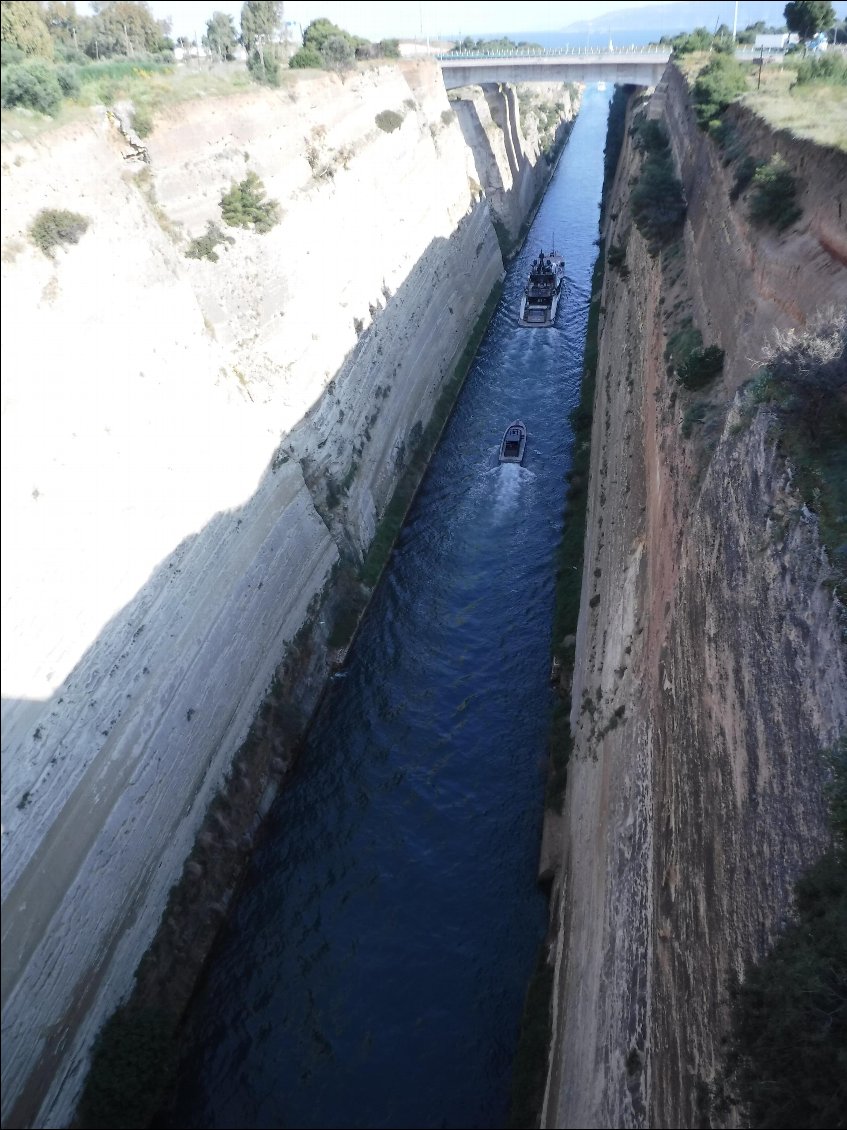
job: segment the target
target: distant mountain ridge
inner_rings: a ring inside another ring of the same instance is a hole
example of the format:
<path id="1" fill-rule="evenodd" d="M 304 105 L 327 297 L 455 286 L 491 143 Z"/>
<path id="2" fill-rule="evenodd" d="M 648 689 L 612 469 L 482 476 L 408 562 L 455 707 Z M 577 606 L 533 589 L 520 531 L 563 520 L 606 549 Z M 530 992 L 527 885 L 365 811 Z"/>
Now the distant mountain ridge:
<path id="1" fill-rule="evenodd" d="M 611 11 L 592 19 L 585 19 L 571 22 L 561 28 L 562 32 L 576 32 L 609 28 L 614 32 L 639 31 L 643 29 L 657 29 L 668 35 L 704 26 L 711 29 L 722 23 L 732 28 L 735 15 L 735 0 L 680 0 L 670 4 L 653 4 L 635 9 L 630 8 Z M 768 25 L 780 26 L 784 24 L 785 0 L 765 0 L 754 2 L 738 3 L 737 27 L 739 31 L 761 19 Z M 834 2 L 833 6 L 839 19 L 847 18 L 847 2 Z"/>

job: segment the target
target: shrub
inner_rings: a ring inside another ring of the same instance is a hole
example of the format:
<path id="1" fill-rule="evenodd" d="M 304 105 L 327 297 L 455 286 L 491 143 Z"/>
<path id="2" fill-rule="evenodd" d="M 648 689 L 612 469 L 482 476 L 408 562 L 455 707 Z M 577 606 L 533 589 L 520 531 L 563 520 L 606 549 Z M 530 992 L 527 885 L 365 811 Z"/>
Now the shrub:
<path id="1" fill-rule="evenodd" d="M 796 83 L 801 84 L 817 82 L 835 85 L 847 85 L 847 60 L 841 55 L 834 52 L 828 52 L 822 56 L 805 58 L 799 65 L 797 71 Z"/>
<path id="2" fill-rule="evenodd" d="M 103 1027 L 93 1049 L 91 1068 L 80 1103 L 81 1125 L 94 1129 L 107 1127 L 116 1130 L 147 1125 L 164 1095 L 176 1061 L 176 1049 L 172 1022 L 165 1014 L 156 1010 L 132 1010 L 124 1006 L 116 1011 Z"/>
<path id="3" fill-rule="evenodd" d="M 666 130 L 661 122 L 643 117 L 635 122 L 631 130 L 636 148 L 646 154 L 640 174 L 631 194 L 631 209 L 636 226 L 648 242 L 652 254 L 678 235 L 686 210 L 681 184 L 676 177 Z"/>
<path id="4" fill-rule="evenodd" d="M 280 85 L 280 68 L 279 63 L 274 54 L 269 50 L 261 53 L 255 48 L 249 55 L 247 64 L 248 70 L 254 79 L 258 82 L 275 87 Z"/>
<path id="5" fill-rule="evenodd" d="M 340 75 L 354 67 L 355 55 L 355 49 L 349 38 L 341 35 L 327 37 L 321 49 L 321 54 L 326 68 Z"/>
<path id="6" fill-rule="evenodd" d="M 708 51 L 712 44 L 712 35 L 706 27 L 696 27 L 691 33 L 681 33 L 672 37 L 661 36 L 660 43 L 671 45 L 675 55 L 682 55 L 700 51 Z"/>
<path id="7" fill-rule="evenodd" d="M 753 191 L 750 206 L 750 216 L 757 223 L 774 225 L 778 230 L 783 230 L 796 221 L 802 213 L 796 202 L 796 182 L 786 164 L 779 156 L 775 156 L 769 163 L 758 168 L 752 177 Z"/>
<path id="8" fill-rule="evenodd" d="M 757 171 L 761 167 L 761 163 L 750 155 L 743 157 L 736 169 L 734 182 L 730 192 L 730 200 L 735 201 L 745 191 L 753 179 Z"/>
<path id="9" fill-rule="evenodd" d="M 55 67 L 43 61 L 34 61 L 4 68 L 2 75 L 2 94 L 0 98 L 3 108 L 22 106 L 53 117 L 56 113 L 62 100 L 62 90 Z"/>
<path id="10" fill-rule="evenodd" d="M 192 240 L 185 253 L 187 257 L 195 259 L 207 259 L 212 262 L 217 262 L 219 258 L 215 248 L 220 244 L 225 243 L 230 245 L 235 243 L 234 238 L 226 234 L 213 221 L 209 221 L 205 234 Z"/>
<path id="11" fill-rule="evenodd" d="M 702 404 L 693 405 L 686 410 L 682 423 L 681 431 L 683 438 L 690 438 L 695 425 L 702 423 L 707 411 L 707 405 Z"/>
<path id="12" fill-rule="evenodd" d="M 265 233 L 279 222 L 279 203 L 274 200 L 265 200 L 265 188 L 256 173 L 250 171 L 246 178 L 238 184 L 234 184 L 228 193 L 221 198 L 220 205 L 224 221 L 230 226 L 248 228 L 252 227 L 257 233 Z"/>
<path id="13" fill-rule="evenodd" d="M 289 62 L 289 68 L 302 69 L 309 68 L 322 69 L 324 65 L 323 59 L 319 52 L 314 48 L 310 46 L 303 46 L 292 56 Z"/>
<path id="14" fill-rule="evenodd" d="M 724 351 L 717 346 L 713 345 L 703 348 L 694 348 L 683 362 L 677 367 L 677 377 L 681 384 L 686 388 L 693 391 L 702 388 L 712 380 L 722 371 L 724 360 Z"/>
<path id="15" fill-rule="evenodd" d="M 60 87 L 63 97 L 70 98 L 74 98 L 79 95 L 81 88 L 77 70 L 75 67 L 66 64 L 62 64 L 56 67 L 56 77 Z"/>
<path id="16" fill-rule="evenodd" d="M 626 266 L 626 246 L 612 244 L 609 249 L 607 262 L 611 268 L 623 271 Z"/>
<path id="17" fill-rule="evenodd" d="M 711 381 L 723 369 L 724 351 L 716 346 L 703 347 L 702 334 L 689 320 L 669 338 L 665 351 L 665 358 L 669 363 L 679 382 L 689 390 L 697 390 Z"/>
<path id="18" fill-rule="evenodd" d="M 658 120 L 641 117 L 632 125 L 631 130 L 636 148 L 647 153 L 663 153 L 669 150 L 669 143 L 667 133 L 662 124 Z"/>
<path id="19" fill-rule="evenodd" d="M 148 106 L 139 106 L 133 109 L 132 120 L 132 127 L 135 133 L 138 137 L 143 139 L 147 137 L 152 133 L 154 126 L 153 116 Z"/>
<path id="20" fill-rule="evenodd" d="M 11 66 L 23 62 L 26 57 L 26 53 L 18 46 L 7 41 L 3 40 L 0 44 L 0 65 L 5 66 Z"/>
<path id="21" fill-rule="evenodd" d="M 391 39 L 381 40 L 377 45 L 378 51 L 381 56 L 385 58 L 400 58 L 399 40 L 392 38 Z"/>
<path id="22" fill-rule="evenodd" d="M 746 90 L 747 86 L 745 70 L 734 57 L 720 53 L 704 69 L 696 79 L 692 93 L 692 99 L 699 126 L 707 129 L 710 122 L 716 119 L 737 96 Z"/>
<path id="23" fill-rule="evenodd" d="M 699 330 L 691 324 L 691 320 L 687 319 L 685 323 L 669 339 L 665 351 L 665 360 L 669 362 L 674 369 L 684 362 L 693 350 L 702 347 L 702 336 Z"/>
<path id="24" fill-rule="evenodd" d="M 37 215 L 29 230 L 32 241 L 48 258 L 54 258 L 54 249 L 61 244 L 76 244 L 87 229 L 89 222 L 87 218 L 79 214 L 65 210 L 42 209 Z"/>
<path id="25" fill-rule="evenodd" d="M 375 121 L 378 127 L 385 132 L 390 133 L 402 126 L 403 116 L 395 111 L 391 110 L 383 110 L 375 116 Z"/>
<path id="26" fill-rule="evenodd" d="M 644 163 L 638 181 L 631 194 L 631 207 L 634 221 L 638 229 L 648 242 L 651 252 L 655 253 L 659 248 L 677 237 L 685 216 L 686 208 L 680 181 L 676 177 L 670 152 L 651 154 Z"/>

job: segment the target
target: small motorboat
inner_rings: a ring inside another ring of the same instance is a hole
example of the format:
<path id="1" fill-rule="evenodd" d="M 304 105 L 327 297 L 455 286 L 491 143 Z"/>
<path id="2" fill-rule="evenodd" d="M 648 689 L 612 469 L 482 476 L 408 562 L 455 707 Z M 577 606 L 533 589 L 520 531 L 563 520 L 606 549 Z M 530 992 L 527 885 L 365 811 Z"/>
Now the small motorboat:
<path id="1" fill-rule="evenodd" d="M 527 429 L 523 422 L 515 421 L 507 428 L 500 446 L 499 459 L 500 463 L 521 463 L 524 457 L 527 435 Z"/>

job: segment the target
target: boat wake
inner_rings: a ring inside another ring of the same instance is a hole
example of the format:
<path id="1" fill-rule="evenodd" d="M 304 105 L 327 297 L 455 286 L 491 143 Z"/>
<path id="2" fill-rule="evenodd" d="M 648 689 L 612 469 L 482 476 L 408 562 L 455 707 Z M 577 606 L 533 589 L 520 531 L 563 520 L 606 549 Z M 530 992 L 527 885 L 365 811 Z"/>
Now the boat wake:
<path id="1" fill-rule="evenodd" d="M 493 518 L 501 519 L 512 514 L 521 502 L 521 496 L 526 486 L 536 478 L 535 474 L 530 470 L 518 464 L 501 464 L 492 472 L 496 476 L 495 483 L 493 505 Z"/>

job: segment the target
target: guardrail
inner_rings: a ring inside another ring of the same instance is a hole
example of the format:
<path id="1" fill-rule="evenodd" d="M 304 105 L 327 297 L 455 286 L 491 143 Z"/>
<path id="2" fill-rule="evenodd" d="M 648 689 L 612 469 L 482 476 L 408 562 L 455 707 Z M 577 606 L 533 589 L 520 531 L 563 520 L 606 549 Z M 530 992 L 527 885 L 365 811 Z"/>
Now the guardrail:
<path id="1" fill-rule="evenodd" d="M 534 50 L 523 49 L 503 50 L 491 52 L 458 52 L 454 51 L 435 54 L 437 61 L 461 61 L 478 59 L 551 58 L 566 56 L 572 57 L 601 56 L 635 56 L 654 55 L 660 57 L 669 57 L 672 49 L 666 46 L 650 45 L 641 46 L 632 45 L 624 47 L 601 48 L 581 47 L 542 48 Z"/>

